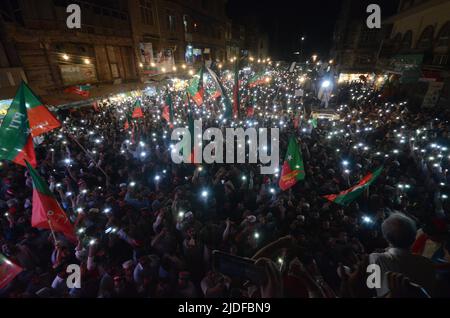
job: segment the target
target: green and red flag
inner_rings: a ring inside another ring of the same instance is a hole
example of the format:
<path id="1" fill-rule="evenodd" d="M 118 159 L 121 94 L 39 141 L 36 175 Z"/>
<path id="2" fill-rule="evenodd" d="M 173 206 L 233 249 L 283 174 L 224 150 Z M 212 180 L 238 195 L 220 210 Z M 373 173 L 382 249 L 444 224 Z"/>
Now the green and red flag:
<path id="1" fill-rule="evenodd" d="M 127 112 L 126 116 L 126 120 L 124 125 L 124 129 L 126 130 L 130 129 L 129 128 L 134 126 L 133 120 L 131 114 Z"/>
<path id="2" fill-rule="evenodd" d="M 6 287 L 9 283 L 13 281 L 15 277 L 23 271 L 23 269 L 19 266 L 15 264 L 4 256 L 5 255 L 0 254 L 0 289 Z"/>
<path id="3" fill-rule="evenodd" d="M 37 164 L 36 157 L 29 122 L 25 101 L 25 94 L 24 89 L 19 89 L 19 95 L 18 102 L 13 102 L 9 108 L 5 117 L 4 118 L 0 127 L 0 159 L 10 160 L 20 165 L 25 166 L 25 160 L 29 161 L 34 168 Z"/>
<path id="4" fill-rule="evenodd" d="M 49 229 L 55 232 L 62 232 L 67 238 L 73 242 L 77 240 L 74 230 L 74 228 L 67 216 L 60 206 L 53 194 L 52 194 L 43 178 L 39 176 L 38 172 L 27 162 L 26 163 L 27 167 L 31 176 L 33 184 L 32 211 L 31 225 L 36 228 Z"/>
<path id="5" fill-rule="evenodd" d="M 190 80 L 189 85 L 187 88 L 187 90 L 190 95 L 194 101 L 197 105 L 197 106 L 201 106 L 203 104 L 204 94 L 203 79 L 203 75 L 204 71 L 202 66 L 198 73 Z"/>
<path id="6" fill-rule="evenodd" d="M 266 84 L 267 82 L 267 78 L 263 72 L 262 73 L 258 73 L 251 77 L 248 84 L 250 88 L 257 87 L 255 86 Z"/>
<path id="7" fill-rule="evenodd" d="M 372 172 L 368 174 L 362 179 L 361 179 L 359 183 L 348 189 L 336 194 L 325 195 L 324 198 L 330 201 L 344 206 L 349 204 L 352 202 L 366 189 L 378 178 L 382 171 L 384 167 L 381 167 Z"/>
<path id="8" fill-rule="evenodd" d="M 221 92 L 215 88 L 209 88 L 208 90 L 207 88 L 207 93 L 212 97 L 210 98 L 216 99 L 221 96 Z"/>
<path id="9" fill-rule="evenodd" d="M 20 97 L 21 91 L 23 91 L 25 103 L 28 115 L 29 124 L 31 131 L 32 137 L 36 137 L 42 134 L 57 128 L 61 127 L 61 123 L 47 108 L 39 99 L 25 82 L 22 82 L 12 102 L 17 108 L 20 102 Z"/>
<path id="10" fill-rule="evenodd" d="M 303 160 L 301 150 L 295 138 L 290 136 L 289 140 L 288 147 L 283 165 L 279 182 L 279 187 L 284 191 L 292 187 L 299 181 L 305 179 L 305 173 Z"/>
<path id="11" fill-rule="evenodd" d="M 132 118 L 142 118 L 144 117 L 141 105 L 141 103 L 140 99 L 137 99 L 134 105 L 132 116 Z"/>
<path id="12" fill-rule="evenodd" d="M 172 98 L 170 92 L 166 97 L 164 106 L 162 116 L 169 124 L 170 128 L 173 128 L 174 126 L 174 114 L 173 103 Z"/>
<path id="13" fill-rule="evenodd" d="M 89 97 L 90 95 L 91 85 L 76 85 L 67 88 L 63 91 L 66 93 L 71 93 L 79 95 L 85 97 Z"/>

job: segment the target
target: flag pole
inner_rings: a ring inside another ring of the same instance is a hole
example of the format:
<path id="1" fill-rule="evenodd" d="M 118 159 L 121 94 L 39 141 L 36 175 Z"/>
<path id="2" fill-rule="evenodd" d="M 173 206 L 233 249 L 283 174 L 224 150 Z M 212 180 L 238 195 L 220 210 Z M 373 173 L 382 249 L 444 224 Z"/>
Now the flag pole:
<path id="1" fill-rule="evenodd" d="M 83 150 L 90 159 L 94 161 L 97 168 L 105 175 L 107 184 L 109 183 L 109 177 L 106 173 L 98 164 L 92 156 L 81 144 L 73 135 L 69 134 L 67 135 Z"/>
<path id="2" fill-rule="evenodd" d="M 53 227 L 50 219 L 47 216 L 47 219 L 52 235 L 53 238 L 54 240 L 56 246 L 57 241 L 55 233 L 53 229 Z"/>

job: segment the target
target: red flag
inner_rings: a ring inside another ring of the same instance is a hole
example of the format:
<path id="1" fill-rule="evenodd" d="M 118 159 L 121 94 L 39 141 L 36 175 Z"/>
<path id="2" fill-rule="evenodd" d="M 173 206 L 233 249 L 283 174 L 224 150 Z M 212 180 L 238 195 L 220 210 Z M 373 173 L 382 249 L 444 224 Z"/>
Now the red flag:
<path id="1" fill-rule="evenodd" d="M 56 232 L 62 232 L 67 238 L 73 242 L 77 241 L 73 226 L 65 213 L 62 209 L 45 182 L 39 175 L 37 171 L 25 160 L 28 169 L 32 178 L 33 184 L 32 213 L 31 226 L 37 228 L 50 229 Z"/>
<path id="2" fill-rule="evenodd" d="M 162 118 L 163 118 L 168 122 L 170 122 L 170 107 L 167 105 L 163 107 L 163 109 Z"/>
<path id="3" fill-rule="evenodd" d="M 247 117 L 252 117 L 254 114 L 254 107 L 251 107 L 251 106 L 247 108 Z"/>
<path id="4" fill-rule="evenodd" d="M 4 255 L 0 254 L 0 289 L 4 288 L 5 287 L 11 282 L 12 282 L 15 277 L 23 271 L 23 269 L 19 266 L 15 264 L 11 261 L 7 259 Z"/>
<path id="5" fill-rule="evenodd" d="M 294 137 L 290 137 L 288 147 L 285 158 L 279 182 L 279 187 L 284 191 L 295 185 L 299 181 L 305 179 L 305 173 L 303 160 L 301 150 L 297 142 Z"/>
<path id="6" fill-rule="evenodd" d="M 341 205 L 347 205 L 354 201 L 357 197 L 377 179 L 383 170 L 383 165 L 373 172 L 368 173 L 363 179 L 361 179 L 359 183 L 346 190 L 342 191 L 337 194 L 333 194 L 322 196 L 328 200 Z"/>
<path id="7" fill-rule="evenodd" d="M 71 93 L 79 95 L 84 97 L 88 97 L 90 96 L 90 92 L 88 90 L 84 90 L 82 87 L 78 86 L 72 86 L 67 88 L 63 91 L 66 93 Z"/>

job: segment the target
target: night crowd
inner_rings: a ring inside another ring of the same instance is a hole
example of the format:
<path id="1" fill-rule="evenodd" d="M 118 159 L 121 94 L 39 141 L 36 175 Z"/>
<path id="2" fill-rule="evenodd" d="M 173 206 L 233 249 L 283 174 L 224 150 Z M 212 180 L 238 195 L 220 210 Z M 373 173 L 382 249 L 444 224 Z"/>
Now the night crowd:
<path id="1" fill-rule="evenodd" d="M 0 237 L 1 253 L 25 270 L 0 292 L 0 297 L 122 298 L 127 297 L 166 298 L 223 297 L 246 298 L 277 297 L 309 298 L 366 297 L 450 297 L 449 175 L 450 157 L 448 111 L 410 109 L 408 100 L 385 95 L 382 90 L 360 82 L 340 85 L 336 90 L 332 105 L 340 116 L 340 120 L 319 119 L 316 127 L 312 124 L 311 109 L 320 108 L 320 102 L 312 98 L 314 91 L 305 88 L 303 97 L 295 96 L 294 91 L 299 85 L 297 76 L 279 69 L 271 83 L 252 89 L 252 97 L 242 102 L 242 109 L 252 104 L 255 114 L 242 113 L 235 126 L 280 127 L 280 164 L 282 164 L 289 136 L 295 136 L 302 150 L 306 178 L 285 192 L 278 188 L 279 175 L 262 175 L 257 164 L 174 164 L 171 159 L 171 128 L 160 116 L 165 93 L 142 98 L 144 118 L 136 119 L 132 129 L 124 129 L 125 115 L 134 106 L 135 98 L 112 98 L 99 104 L 97 109 L 83 108 L 57 113 L 64 127 L 44 135 L 36 149 L 39 171 L 74 225 L 79 242 L 73 244 L 60 233 L 56 233 L 56 243 L 50 231 L 31 228 L 32 180 L 25 168 L 3 160 L 0 167 Z M 266 276 L 259 282 L 224 275 L 213 268 L 213 250 L 253 259 Z M 322 196 L 346 190 L 380 166 L 384 168 L 379 178 L 351 204 L 344 206 L 325 200 Z M 194 105 L 196 118 L 202 117 L 204 127 L 229 127 L 229 123 L 217 119 L 220 115 L 219 99 L 207 98 L 202 108 Z M 185 126 L 188 117 L 185 97 L 174 94 L 175 111 L 179 126 Z M 81 269 L 81 288 L 67 288 L 68 264 L 79 264 Z M 381 287 L 368 288 L 368 264 L 377 264 L 381 269 Z"/>

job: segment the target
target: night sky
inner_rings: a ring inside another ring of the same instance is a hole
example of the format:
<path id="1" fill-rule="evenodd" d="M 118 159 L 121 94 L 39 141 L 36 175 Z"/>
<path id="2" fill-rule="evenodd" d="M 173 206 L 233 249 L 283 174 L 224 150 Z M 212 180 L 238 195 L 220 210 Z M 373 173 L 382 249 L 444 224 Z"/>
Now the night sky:
<path id="1" fill-rule="evenodd" d="M 300 0 L 229 0 L 228 5 L 228 14 L 230 18 L 235 19 L 245 25 L 248 16 L 256 16 L 262 29 L 269 34 L 270 55 L 275 59 L 292 60 L 298 58 L 292 53 L 300 50 L 300 39 L 303 34 L 306 38 L 303 45 L 304 52 L 308 55 L 315 53 L 322 55 L 328 55 L 332 45 L 332 38 L 337 18 L 339 14 L 342 0 L 314 0 L 310 1 Z M 375 1 L 371 0 L 366 2 L 380 4 L 383 18 L 392 14 L 396 11 L 397 5 L 397 1 L 393 0 L 381 0 Z M 366 15 L 365 7 L 360 10 L 362 15 Z M 366 0 L 357 0 L 359 6 Z"/>

